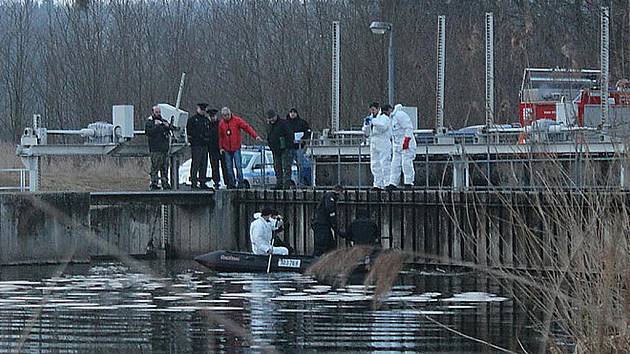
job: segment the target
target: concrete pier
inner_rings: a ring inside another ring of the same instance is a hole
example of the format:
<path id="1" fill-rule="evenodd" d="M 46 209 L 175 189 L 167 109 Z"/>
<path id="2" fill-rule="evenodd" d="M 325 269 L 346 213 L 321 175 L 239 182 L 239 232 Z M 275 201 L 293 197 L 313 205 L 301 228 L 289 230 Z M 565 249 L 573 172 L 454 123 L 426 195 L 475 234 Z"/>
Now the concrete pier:
<path id="1" fill-rule="evenodd" d="M 0 194 L 0 265 L 44 263 L 55 263 L 63 261 L 85 262 L 89 260 L 88 244 L 84 236 L 85 228 L 89 226 L 89 219 L 90 201 L 89 194 L 83 193 L 49 193 L 41 194 L 18 193 L 14 194 Z"/>
<path id="2" fill-rule="evenodd" d="M 278 209 L 286 221 L 284 238 L 301 254 L 311 254 L 313 247 L 313 233 L 310 227 L 312 215 L 324 192 L 309 190 L 272 191 L 260 190 L 210 192 L 84 193 L 36 193 L 0 194 L 0 265 L 70 261 L 85 262 L 94 257 L 115 257 L 119 255 L 144 255 L 149 250 L 165 249 L 169 257 L 189 258 L 217 249 L 249 251 L 249 226 L 254 214 L 266 205 Z M 545 269 L 570 265 L 573 259 L 585 257 L 585 245 L 597 250 L 597 240 L 610 239 L 622 234 L 619 223 L 628 219 L 628 195 L 624 192 L 590 192 L 569 190 L 553 192 L 491 191 L 464 192 L 419 190 L 386 192 L 348 190 L 341 195 L 338 205 L 339 228 L 343 230 L 354 218 L 359 208 L 365 208 L 380 226 L 383 247 L 401 249 L 414 254 L 417 262 L 517 269 Z M 338 245 L 344 245 L 346 240 L 338 238 Z"/>

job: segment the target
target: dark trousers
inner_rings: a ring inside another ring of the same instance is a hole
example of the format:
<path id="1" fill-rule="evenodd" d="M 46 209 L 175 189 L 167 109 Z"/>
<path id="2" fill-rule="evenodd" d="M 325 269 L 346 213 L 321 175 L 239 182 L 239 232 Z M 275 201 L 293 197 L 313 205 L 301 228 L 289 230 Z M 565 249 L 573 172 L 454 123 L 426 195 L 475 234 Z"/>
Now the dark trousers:
<path id="1" fill-rule="evenodd" d="M 158 171 L 160 174 L 161 179 L 163 187 L 169 185 L 169 180 L 168 171 L 169 165 L 168 152 L 150 152 L 151 166 L 150 172 L 151 184 L 157 186 L 158 184 Z"/>
<path id="2" fill-rule="evenodd" d="M 191 152 L 192 158 L 190 174 L 190 179 L 193 186 L 197 186 L 197 182 L 204 183 L 207 181 L 206 172 L 207 174 L 207 165 L 208 153 L 206 144 L 201 146 L 191 146 Z"/>
<path id="3" fill-rule="evenodd" d="M 313 224 L 314 236 L 314 247 L 313 256 L 320 256 L 325 253 L 336 248 L 335 240 L 334 240 L 331 228 L 327 225 Z"/>
<path id="4" fill-rule="evenodd" d="M 212 179 L 214 183 L 215 188 L 219 187 L 221 183 L 221 176 L 223 176 L 224 182 L 227 186 L 228 182 L 227 180 L 228 178 L 226 166 L 222 154 L 218 151 L 209 151 L 209 156 L 211 168 L 212 175 Z"/>
<path id="5" fill-rule="evenodd" d="M 274 163 L 274 168 L 276 179 L 276 187 L 280 189 L 287 188 L 291 187 L 291 168 L 293 157 L 290 150 L 281 150 L 277 151 L 272 151 Z"/>

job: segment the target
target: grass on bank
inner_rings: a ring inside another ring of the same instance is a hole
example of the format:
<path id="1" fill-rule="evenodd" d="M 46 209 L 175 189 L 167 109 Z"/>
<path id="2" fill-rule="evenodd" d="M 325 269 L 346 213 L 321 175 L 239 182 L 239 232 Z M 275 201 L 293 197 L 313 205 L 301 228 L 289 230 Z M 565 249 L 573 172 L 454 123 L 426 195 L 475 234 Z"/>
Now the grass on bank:
<path id="1" fill-rule="evenodd" d="M 148 190 L 150 163 L 149 158 L 117 158 L 106 156 L 76 156 L 72 157 L 49 157 L 41 159 L 41 191 L 141 191 Z M 15 153 L 15 146 L 5 143 L 0 145 L 0 169 L 19 168 L 25 168 L 20 159 Z M 19 173 L 1 172 L 0 177 L 0 186 L 4 187 L 11 186 L 19 186 Z"/>

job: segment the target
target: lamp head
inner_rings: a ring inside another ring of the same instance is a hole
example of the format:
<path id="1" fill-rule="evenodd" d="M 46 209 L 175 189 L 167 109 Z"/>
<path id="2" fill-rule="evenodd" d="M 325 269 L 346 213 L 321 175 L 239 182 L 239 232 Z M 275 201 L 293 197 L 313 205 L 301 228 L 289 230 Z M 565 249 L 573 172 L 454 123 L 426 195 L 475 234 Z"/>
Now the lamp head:
<path id="1" fill-rule="evenodd" d="M 370 24 L 370 29 L 372 33 L 381 35 L 384 34 L 392 29 L 392 25 L 391 23 L 375 21 Z"/>

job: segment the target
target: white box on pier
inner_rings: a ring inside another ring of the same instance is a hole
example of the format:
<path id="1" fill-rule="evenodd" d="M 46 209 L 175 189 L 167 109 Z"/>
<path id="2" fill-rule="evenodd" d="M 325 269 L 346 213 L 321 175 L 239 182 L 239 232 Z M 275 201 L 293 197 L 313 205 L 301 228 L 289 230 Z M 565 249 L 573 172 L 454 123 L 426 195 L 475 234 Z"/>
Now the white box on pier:
<path id="1" fill-rule="evenodd" d="M 112 121 L 114 128 L 114 135 L 115 141 L 117 137 L 125 138 L 129 138 L 129 139 L 134 137 L 134 107 L 131 105 L 114 105 L 112 109 Z"/>

